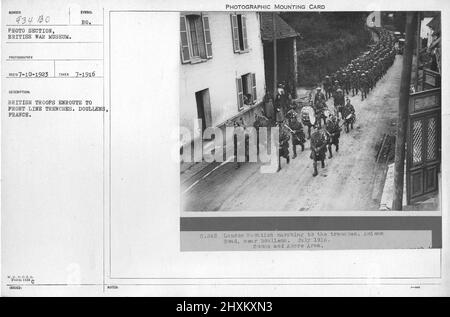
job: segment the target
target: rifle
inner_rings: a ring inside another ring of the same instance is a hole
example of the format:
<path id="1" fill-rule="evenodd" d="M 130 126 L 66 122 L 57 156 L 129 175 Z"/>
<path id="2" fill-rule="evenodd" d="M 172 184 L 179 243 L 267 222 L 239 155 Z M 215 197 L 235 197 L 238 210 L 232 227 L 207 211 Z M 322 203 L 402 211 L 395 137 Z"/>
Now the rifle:
<path id="1" fill-rule="evenodd" d="M 318 151 L 322 149 L 324 146 L 325 148 L 327 144 L 325 141 L 325 143 L 318 147 L 312 147 L 311 149 L 315 156 L 316 154 L 317 156 Z"/>
<path id="2" fill-rule="evenodd" d="M 344 119 L 343 118 L 343 123 L 340 125 L 338 125 L 340 129 L 343 125 L 344 126 L 346 120 L 350 119 L 352 115 L 353 117 L 354 113 L 352 113 L 349 115 Z"/>
<path id="3" fill-rule="evenodd" d="M 302 143 L 302 142 L 298 137 L 296 134 L 297 133 L 288 126 L 289 125 L 284 124 L 285 127 L 295 136 L 298 141 Z"/>

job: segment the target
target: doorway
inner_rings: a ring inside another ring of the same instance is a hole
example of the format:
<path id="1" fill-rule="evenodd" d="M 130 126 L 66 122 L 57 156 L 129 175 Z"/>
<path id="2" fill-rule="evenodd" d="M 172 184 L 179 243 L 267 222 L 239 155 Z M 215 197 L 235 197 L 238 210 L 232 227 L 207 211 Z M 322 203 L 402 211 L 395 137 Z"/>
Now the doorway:
<path id="1" fill-rule="evenodd" d="M 197 108 L 197 118 L 201 120 L 202 126 L 202 134 L 207 127 L 211 127 L 211 109 L 210 98 L 209 89 L 205 89 L 195 93 Z"/>

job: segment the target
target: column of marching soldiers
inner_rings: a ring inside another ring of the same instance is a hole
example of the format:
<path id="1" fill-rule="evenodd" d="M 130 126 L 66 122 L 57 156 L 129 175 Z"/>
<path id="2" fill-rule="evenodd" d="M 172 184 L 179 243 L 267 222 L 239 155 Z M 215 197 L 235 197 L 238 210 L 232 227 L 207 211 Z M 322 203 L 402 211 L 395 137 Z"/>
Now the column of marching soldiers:
<path id="1" fill-rule="evenodd" d="M 276 95 L 273 99 L 275 117 L 273 121 L 262 114 L 255 115 L 255 121 L 253 125 L 258 132 L 259 127 L 264 127 L 274 126 L 279 127 L 279 143 L 278 172 L 281 168 L 281 158 L 285 158 L 288 165 L 290 161 L 289 143 L 291 139 L 293 153 L 292 160 L 297 157 L 297 148 L 299 144 L 303 153 L 305 149 L 306 137 L 303 126 L 307 127 L 308 134 L 307 138 L 310 139 L 311 158 L 313 162 L 313 176 L 318 176 L 318 161 L 324 169 L 327 149 L 329 153 L 329 159 L 333 158 L 332 145 L 336 146 L 334 151 L 339 152 L 339 140 L 343 126 L 347 134 L 352 129 L 356 119 L 355 107 L 351 104 L 349 96 L 361 95 L 362 102 L 370 91 L 374 89 L 377 83 L 384 75 L 395 60 L 396 52 L 394 47 L 396 39 L 392 32 L 382 29 L 378 29 L 378 41 L 370 46 L 369 50 L 332 74 L 326 76 L 316 89 L 314 96 L 310 93 L 308 103 L 300 106 L 292 100 L 284 83 L 279 83 Z M 326 100 L 333 98 L 334 110 L 327 107 Z M 235 156 L 237 151 L 235 137 Z M 236 121 L 235 126 L 241 126 Z"/>

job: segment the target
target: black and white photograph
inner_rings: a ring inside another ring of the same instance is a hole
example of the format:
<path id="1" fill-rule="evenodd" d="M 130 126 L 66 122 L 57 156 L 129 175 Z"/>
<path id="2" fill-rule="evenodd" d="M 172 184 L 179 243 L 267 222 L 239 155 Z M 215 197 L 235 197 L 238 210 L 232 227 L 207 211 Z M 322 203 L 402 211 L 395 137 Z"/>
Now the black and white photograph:
<path id="1" fill-rule="evenodd" d="M 400 2 L 385 0 L 355 2 L 330 0 L 297 2 L 285 0 L 161 0 L 59 0 L 1 0 L 1 185 L 1 296 L 13 297 L 44 296 L 141 296 L 176 297 L 162 308 L 167 312 L 208 314 L 229 311 L 281 312 L 281 306 L 269 297 L 332 296 L 450 296 L 448 232 L 449 189 L 449 120 L 448 65 L 444 56 L 448 47 L 450 2 L 438 0 Z"/>
<path id="2" fill-rule="evenodd" d="M 351 11 L 347 12 L 180 12 L 180 19 L 180 175 L 182 210 L 187 211 L 379 211 L 383 213 L 396 210 L 413 211 L 440 210 L 441 174 L 441 13 L 437 11 L 410 12 L 406 11 Z"/>

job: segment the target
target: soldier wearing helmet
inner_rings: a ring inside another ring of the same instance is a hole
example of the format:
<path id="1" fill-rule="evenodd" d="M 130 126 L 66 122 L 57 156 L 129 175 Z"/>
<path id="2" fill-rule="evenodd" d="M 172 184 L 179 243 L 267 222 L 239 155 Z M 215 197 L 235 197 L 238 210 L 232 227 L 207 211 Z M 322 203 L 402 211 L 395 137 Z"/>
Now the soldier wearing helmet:
<path id="1" fill-rule="evenodd" d="M 345 130 L 347 134 L 349 132 L 349 128 L 350 126 L 352 130 L 353 129 L 353 125 L 356 119 L 355 110 L 355 109 L 351 103 L 349 98 L 347 96 L 346 101 L 346 102 L 343 108 L 343 114 L 342 112 L 344 122 L 344 126 L 347 128 Z"/>
<path id="2" fill-rule="evenodd" d="M 284 122 L 278 122 L 277 125 L 279 129 L 279 143 L 278 164 L 278 171 L 282 170 L 281 169 L 281 157 L 285 158 L 286 159 L 286 163 L 289 164 L 290 160 L 289 151 L 289 144 L 290 134 L 287 128 L 285 127 Z"/>
<path id="3" fill-rule="evenodd" d="M 317 91 L 315 96 L 314 99 L 314 107 L 316 118 L 316 125 L 317 123 L 320 127 L 321 126 L 321 122 L 323 118 L 323 120 L 325 125 L 325 121 L 324 112 L 327 107 L 326 102 L 326 100 L 324 95 L 321 91 L 321 87 L 317 87 Z"/>
<path id="4" fill-rule="evenodd" d="M 351 84 L 350 75 L 345 72 L 342 74 L 343 80 L 343 89 L 346 95 L 349 95 L 351 87 Z"/>
<path id="5" fill-rule="evenodd" d="M 352 96 L 354 96 L 358 94 L 359 88 L 359 78 L 356 70 L 352 72 L 351 79 Z"/>
<path id="6" fill-rule="evenodd" d="M 333 157 L 332 152 L 332 145 L 335 145 L 335 151 L 338 152 L 339 148 L 339 140 L 341 128 L 339 125 L 339 121 L 335 114 L 331 114 L 325 128 L 328 138 L 328 146 L 329 156 L 330 160 Z"/>
<path id="7" fill-rule="evenodd" d="M 295 159 L 297 156 L 296 146 L 300 144 L 302 152 L 304 151 L 305 135 L 302 123 L 298 120 L 297 116 L 297 112 L 293 109 L 292 109 L 288 112 L 287 116 L 288 120 L 288 126 L 291 133 L 292 146 L 293 152 L 293 157 L 291 158 Z"/>
<path id="8" fill-rule="evenodd" d="M 326 158 L 327 142 L 327 135 L 324 129 L 318 126 L 315 126 L 315 130 L 311 136 L 311 152 L 310 157 L 313 161 L 313 168 L 314 170 L 313 175 L 314 177 L 318 175 L 317 164 L 320 160 L 322 168 L 325 168 L 325 163 L 324 162 Z"/>
<path id="9" fill-rule="evenodd" d="M 361 75 L 360 83 L 361 95 L 361 101 L 363 101 L 366 97 L 367 99 L 368 85 L 368 81 L 364 72 L 362 72 Z"/>

